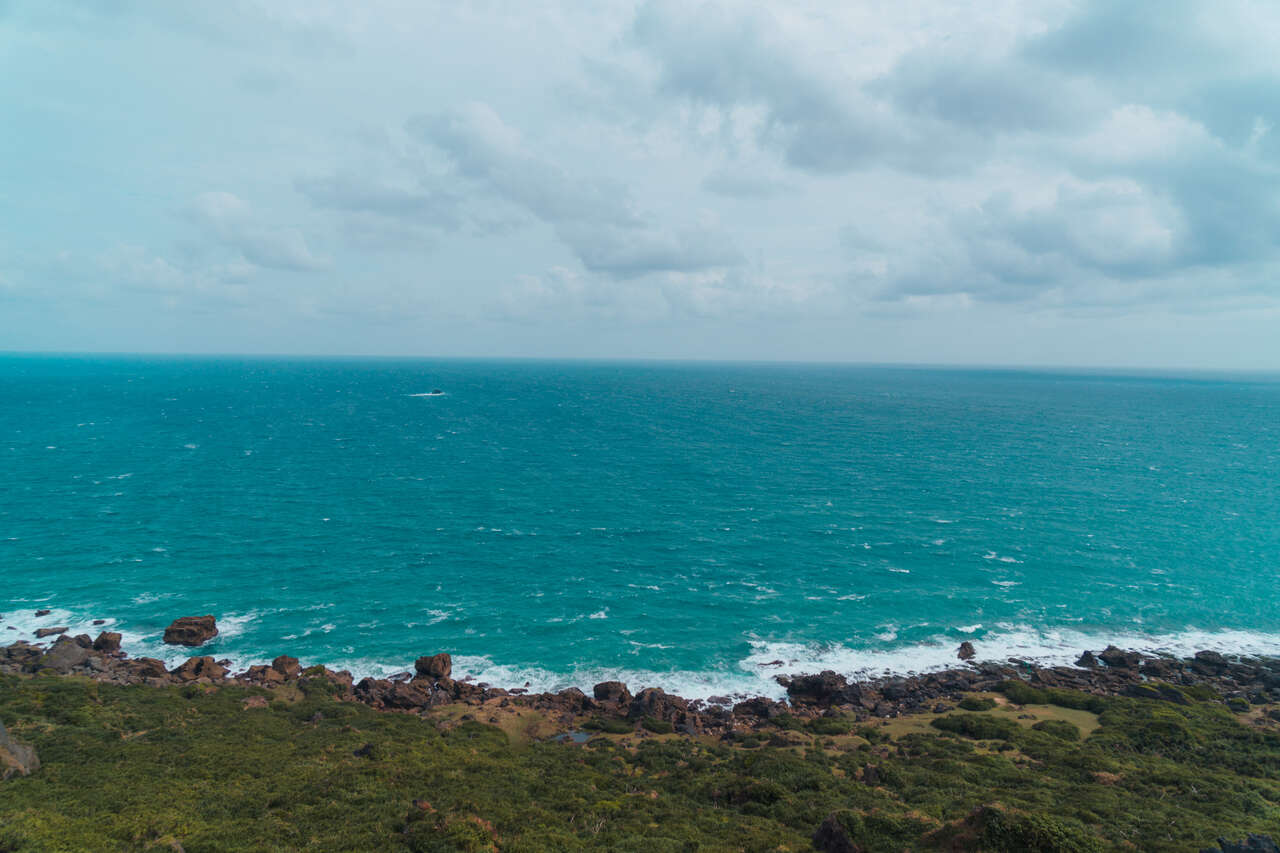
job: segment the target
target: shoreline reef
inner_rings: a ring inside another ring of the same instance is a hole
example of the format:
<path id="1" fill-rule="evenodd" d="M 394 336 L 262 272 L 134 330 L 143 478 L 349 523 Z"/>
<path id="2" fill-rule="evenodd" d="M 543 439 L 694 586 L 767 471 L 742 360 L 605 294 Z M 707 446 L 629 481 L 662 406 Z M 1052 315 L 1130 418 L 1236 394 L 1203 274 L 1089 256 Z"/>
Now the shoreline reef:
<path id="1" fill-rule="evenodd" d="M 170 626 L 169 641 L 196 653 L 178 665 L 124 653 L 119 632 L 72 636 L 53 628 L 37 643 L 18 641 L 0 650 L 0 850 L 411 850 L 825 851 L 831 853 L 916 850 L 1069 851 L 1144 850 L 1280 853 L 1270 838 L 1280 837 L 1280 660 L 1205 650 L 1185 659 L 1110 648 L 1082 653 L 1074 666 L 1040 666 L 1023 660 L 983 661 L 971 643 L 961 646 L 952 670 L 854 681 L 832 671 L 777 678 L 787 699 L 757 697 L 719 704 L 611 681 L 544 694 L 454 680 L 449 654 L 423 655 L 407 673 L 363 679 L 284 655 L 238 673 L 198 649 L 218 631 L 212 617 L 184 617 Z"/>
<path id="2" fill-rule="evenodd" d="M 20 640 L 0 648 L 0 674 L 27 675 L 43 672 L 83 676 L 109 684 L 160 687 L 180 685 L 267 687 L 322 680 L 335 696 L 380 710 L 420 713 L 445 705 L 528 707 L 570 715 L 595 714 L 614 719 L 656 723 L 658 728 L 688 735 L 723 734 L 744 728 L 757 728 L 782 715 L 804 719 L 841 714 L 860 722 L 891 719 L 925 711 L 944 712 L 969 693 L 993 690 L 1009 680 L 1023 681 L 1033 688 L 1073 690 L 1100 696 L 1124 696 L 1185 704 L 1188 689 L 1203 699 L 1211 695 L 1236 712 L 1280 701 L 1280 657 L 1226 654 L 1204 649 L 1187 658 L 1108 647 L 1098 652 L 1083 650 L 1074 666 L 1049 666 L 1026 660 L 982 661 L 972 641 L 961 642 L 956 653 L 957 667 L 918 674 L 851 679 L 832 670 L 774 678 L 787 694 L 785 700 L 761 696 L 714 696 L 707 699 L 687 699 L 653 686 L 635 691 L 619 680 L 596 683 L 590 696 L 576 686 L 553 692 L 531 692 L 525 687 L 503 687 L 452 678 L 452 659 L 448 652 L 419 657 L 410 671 L 356 680 L 349 671 L 332 669 L 322 664 L 306 666 L 288 654 L 234 673 L 230 660 L 195 654 L 172 668 L 154 657 L 130 657 L 122 648 L 122 634 L 111 631 L 73 636 L 62 626 L 36 629 L 36 643 Z M 196 649 L 219 635 L 215 617 L 208 615 L 176 618 L 163 633 L 165 644 Z"/>

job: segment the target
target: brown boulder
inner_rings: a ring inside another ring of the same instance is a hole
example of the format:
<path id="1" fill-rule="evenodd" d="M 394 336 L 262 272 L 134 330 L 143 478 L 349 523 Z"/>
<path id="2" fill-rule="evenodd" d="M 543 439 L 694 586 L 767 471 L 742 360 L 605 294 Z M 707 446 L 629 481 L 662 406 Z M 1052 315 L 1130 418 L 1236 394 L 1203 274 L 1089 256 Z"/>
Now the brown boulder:
<path id="1" fill-rule="evenodd" d="M 611 702 L 619 704 L 630 704 L 632 697 L 626 685 L 618 681 L 608 681 L 596 684 L 593 688 L 593 695 L 596 700 L 602 702 Z"/>
<path id="2" fill-rule="evenodd" d="M 973 659 L 976 655 L 976 651 L 972 643 L 968 641 L 964 641 L 960 645 L 957 652 L 957 658 L 965 661 Z"/>
<path id="3" fill-rule="evenodd" d="M 117 632 L 108 632 L 104 631 L 94 640 L 92 646 L 95 650 L 109 654 L 120 651 L 122 635 Z"/>
<path id="4" fill-rule="evenodd" d="M 271 669 L 288 679 L 295 679 L 299 677 L 303 671 L 297 658 L 285 655 L 281 655 L 274 659 L 271 664 Z"/>
<path id="5" fill-rule="evenodd" d="M 224 678 L 228 670 L 218 663 L 210 655 L 200 657 L 192 657 L 172 671 L 171 675 L 175 678 L 182 681 L 193 681 L 204 678 L 214 680 Z"/>
<path id="6" fill-rule="evenodd" d="M 218 635 L 215 618 L 211 615 L 183 617 L 177 619 L 164 631 L 163 643 L 189 646 L 199 646 Z"/>
<path id="7" fill-rule="evenodd" d="M 35 611 L 35 617 L 42 617 L 50 614 L 52 611 L 48 609 L 39 609 Z"/>
<path id="8" fill-rule="evenodd" d="M 49 628 L 39 628 L 34 632 L 37 639 L 42 639 L 51 636 L 59 635 L 64 633 L 69 629 L 66 627 L 53 627 Z"/>
<path id="9" fill-rule="evenodd" d="M 680 697 L 666 694 L 661 688 L 645 688 L 632 700 L 628 713 L 629 718 L 634 719 L 645 717 L 651 717 L 659 720 L 674 721 L 678 714 L 688 712 L 688 702 Z"/>
<path id="10" fill-rule="evenodd" d="M 440 653 L 435 655 L 420 657 L 415 663 L 416 672 L 421 676 L 439 679 L 450 677 L 452 667 L 451 656 L 447 653 Z"/>

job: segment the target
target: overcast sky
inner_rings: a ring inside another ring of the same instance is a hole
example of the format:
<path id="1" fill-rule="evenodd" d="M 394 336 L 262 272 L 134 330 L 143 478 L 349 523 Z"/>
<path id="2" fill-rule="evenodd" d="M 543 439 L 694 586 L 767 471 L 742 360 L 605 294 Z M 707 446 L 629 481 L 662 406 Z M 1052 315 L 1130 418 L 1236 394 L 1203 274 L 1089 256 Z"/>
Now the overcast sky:
<path id="1" fill-rule="evenodd" d="M 212 3 L 0 1 L 0 350 L 38 350 L 780 359 L 955 363 L 1280 368 L 1280 5 L 1272 2 L 1063 2 L 848 0 L 837 2 L 358 2 L 221 0 Z"/>

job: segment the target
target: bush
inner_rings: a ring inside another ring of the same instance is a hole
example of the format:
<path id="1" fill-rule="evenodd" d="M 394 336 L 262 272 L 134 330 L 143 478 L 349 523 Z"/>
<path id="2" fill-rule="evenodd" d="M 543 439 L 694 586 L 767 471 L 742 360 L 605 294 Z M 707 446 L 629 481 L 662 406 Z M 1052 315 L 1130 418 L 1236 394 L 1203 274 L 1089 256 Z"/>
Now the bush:
<path id="1" fill-rule="evenodd" d="M 853 724 L 853 720 L 847 717 L 823 717 L 809 721 L 808 728 L 811 732 L 820 735 L 841 735 L 849 733 Z"/>
<path id="2" fill-rule="evenodd" d="M 1003 719 L 984 714 L 962 714 L 935 718 L 931 722 L 931 726 L 940 730 L 978 740 L 1007 740 L 1014 739 L 1020 731 L 1020 726 L 1011 720 Z"/>
<path id="3" fill-rule="evenodd" d="M 958 703 L 959 708 L 969 711 L 974 711 L 978 712 L 992 710 L 998 705 L 994 700 L 988 697 L 974 697 L 967 697 Z"/>
<path id="4" fill-rule="evenodd" d="M 673 732 L 674 728 L 672 723 L 651 717 L 644 717 L 641 721 L 641 726 L 645 729 L 653 733 L 660 734 L 669 734 Z"/>
<path id="5" fill-rule="evenodd" d="M 1078 741 L 1080 737 L 1080 729 L 1070 721 L 1051 719 L 1038 722 L 1032 725 L 1031 729 L 1068 741 Z"/>
<path id="6" fill-rule="evenodd" d="M 1076 821 L 1040 814 L 1021 814 L 991 807 L 984 809 L 981 819 L 980 849 L 1012 853 L 1092 853 L 1103 849 L 1099 840 L 1089 834 L 1083 825 Z"/>

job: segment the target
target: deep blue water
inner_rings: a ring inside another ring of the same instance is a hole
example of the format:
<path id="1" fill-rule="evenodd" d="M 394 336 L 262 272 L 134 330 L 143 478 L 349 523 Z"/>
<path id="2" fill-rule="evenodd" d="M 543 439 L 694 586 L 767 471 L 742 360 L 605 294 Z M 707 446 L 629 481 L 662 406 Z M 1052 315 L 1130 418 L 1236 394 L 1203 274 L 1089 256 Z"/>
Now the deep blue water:
<path id="1" fill-rule="evenodd" d="M 224 631 L 211 650 L 244 664 L 285 652 L 366 672 L 403 670 L 418 654 L 449 650 L 457 668 L 496 683 L 585 684 L 609 674 L 696 694 L 777 690 L 769 679 L 779 671 L 924 668 L 948 662 L 964 638 L 986 656 L 1033 655 L 1054 659 L 1112 639 L 1177 650 L 1213 645 L 1280 651 L 1280 380 L 1261 376 L 1191 377 L 858 367 L 357 360 L 179 359 L 0 356 L 0 636 L 14 639 L 39 626 L 109 618 L 134 653 L 177 655 L 157 644 L 162 627 L 178 615 L 213 613 Z"/>

